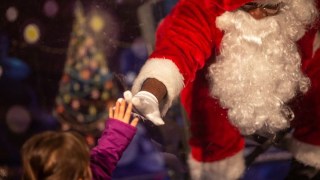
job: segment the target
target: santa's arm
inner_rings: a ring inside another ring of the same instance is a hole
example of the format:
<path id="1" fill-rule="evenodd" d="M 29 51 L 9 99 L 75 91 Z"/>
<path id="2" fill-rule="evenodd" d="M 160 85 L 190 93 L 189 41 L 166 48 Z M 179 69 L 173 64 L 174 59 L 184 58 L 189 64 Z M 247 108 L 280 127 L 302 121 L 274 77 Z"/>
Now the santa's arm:
<path id="1" fill-rule="evenodd" d="M 163 116 L 171 105 L 173 100 L 178 96 L 183 87 L 195 78 L 196 71 L 205 65 L 205 60 L 208 59 L 211 54 L 214 42 L 215 30 L 216 32 L 214 21 L 215 14 L 209 14 L 214 11 L 209 9 L 210 7 L 204 3 L 194 0 L 190 0 L 186 1 L 180 1 L 175 8 L 160 24 L 157 31 L 155 51 L 151 55 L 148 60 L 142 68 L 132 88 L 133 95 L 142 90 L 150 92 L 156 97 L 161 106 L 161 113 Z"/>

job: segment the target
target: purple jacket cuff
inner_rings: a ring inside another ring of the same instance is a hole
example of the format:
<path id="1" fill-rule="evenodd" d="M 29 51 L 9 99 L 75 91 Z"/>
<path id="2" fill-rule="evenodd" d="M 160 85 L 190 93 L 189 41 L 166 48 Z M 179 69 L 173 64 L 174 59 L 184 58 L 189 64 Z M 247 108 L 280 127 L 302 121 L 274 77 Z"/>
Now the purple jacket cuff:
<path id="1" fill-rule="evenodd" d="M 133 138 L 135 134 L 137 129 L 129 124 L 122 122 L 122 121 L 110 118 L 106 121 L 106 125 L 104 130 L 100 138 L 99 138 L 97 146 L 92 149 L 90 158 L 91 168 L 94 180 L 101 179 L 107 180 L 111 178 L 112 171 L 114 170 L 124 151 L 130 143 Z"/>

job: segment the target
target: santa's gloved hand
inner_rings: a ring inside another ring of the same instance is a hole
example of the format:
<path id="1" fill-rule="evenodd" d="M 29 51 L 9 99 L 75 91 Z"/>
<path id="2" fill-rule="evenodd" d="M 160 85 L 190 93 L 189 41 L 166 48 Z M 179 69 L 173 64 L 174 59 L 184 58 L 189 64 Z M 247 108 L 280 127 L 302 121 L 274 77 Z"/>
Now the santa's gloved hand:
<path id="1" fill-rule="evenodd" d="M 147 119 L 151 121 L 153 124 L 158 125 L 162 125 L 165 123 L 164 122 L 161 117 L 159 109 L 159 104 L 157 99 L 154 95 L 149 92 L 145 91 L 139 91 L 136 95 L 132 96 L 132 94 L 130 91 L 126 91 L 125 90 L 124 95 L 125 100 L 130 102 L 131 101 L 134 106 L 134 108 L 139 114 L 143 116 Z"/>

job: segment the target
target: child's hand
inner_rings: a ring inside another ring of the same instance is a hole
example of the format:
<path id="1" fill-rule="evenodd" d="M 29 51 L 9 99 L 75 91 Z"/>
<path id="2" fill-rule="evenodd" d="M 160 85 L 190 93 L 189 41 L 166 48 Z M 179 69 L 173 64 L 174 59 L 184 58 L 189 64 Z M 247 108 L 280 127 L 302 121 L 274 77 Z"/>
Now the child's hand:
<path id="1" fill-rule="evenodd" d="M 116 103 L 116 104 L 115 108 L 111 107 L 109 109 L 109 117 L 112 118 L 119 120 L 123 122 L 131 125 L 135 127 L 137 126 L 139 120 L 136 116 L 130 123 L 130 119 L 132 110 L 132 103 L 130 102 L 126 108 L 126 102 L 124 99 L 120 98 L 119 98 Z"/>

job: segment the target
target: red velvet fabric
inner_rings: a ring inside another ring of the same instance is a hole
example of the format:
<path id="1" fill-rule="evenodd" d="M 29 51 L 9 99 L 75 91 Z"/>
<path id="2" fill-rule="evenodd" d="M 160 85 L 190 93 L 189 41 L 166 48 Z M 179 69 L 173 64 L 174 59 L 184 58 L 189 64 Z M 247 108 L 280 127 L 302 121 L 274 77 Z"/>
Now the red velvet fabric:
<path id="1" fill-rule="evenodd" d="M 320 19 L 314 24 L 312 29 L 306 33 L 302 39 L 298 42 L 301 52 L 302 60 L 302 69 L 305 74 L 310 78 L 311 82 L 311 87 L 305 95 L 299 97 L 293 106 L 295 111 L 296 116 L 292 124 L 294 131 L 294 137 L 300 141 L 311 145 L 320 146 L 320 82 L 320 49 L 314 49 L 313 44 L 317 33 L 319 33 Z M 320 0 L 316 0 L 317 5 L 319 10 L 320 4 Z"/>
<path id="2" fill-rule="evenodd" d="M 302 66 L 304 73 L 310 78 L 311 82 L 311 86 L 307 94 L 299 98 L 296 104 L 294 104 L 296 117 L 293 123 L 293 127 L 295 128 L 294 135 L 295 138 L 303 142 L 308 144 L 320 146 L 320 48 L 313 54 L 313 48 L 312 46 L 316 32 L 314 28 L 303 37 L 299 43 L 301 47 L 302 51 L 302 56 L 304 60 Z"/>

